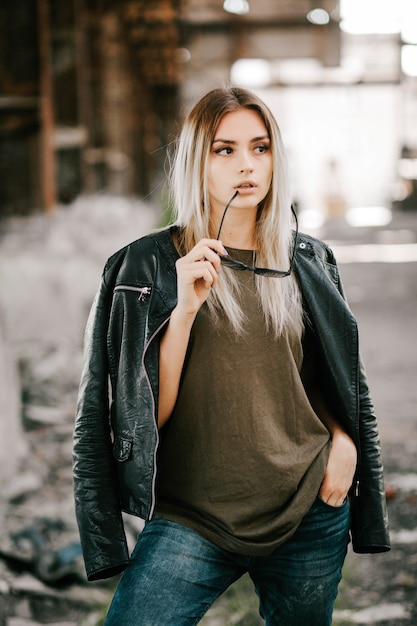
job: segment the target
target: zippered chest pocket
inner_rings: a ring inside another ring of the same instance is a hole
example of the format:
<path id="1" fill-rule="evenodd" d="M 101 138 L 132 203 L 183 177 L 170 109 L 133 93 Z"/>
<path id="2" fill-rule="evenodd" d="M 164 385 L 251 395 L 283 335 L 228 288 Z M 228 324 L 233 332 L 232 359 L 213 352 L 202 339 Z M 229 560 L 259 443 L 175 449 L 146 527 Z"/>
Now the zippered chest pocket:
<path id="1" fill-rule="evenodd" d="M 148 285 L 139 287 L 139 286 L 122 284 L 118 285 L 114 288 L 114 292 L 132 292 L 137 294 L 137 300 L 140 302 L 145 302 L 150 296 L 152 291 L 152 287 Z"/>

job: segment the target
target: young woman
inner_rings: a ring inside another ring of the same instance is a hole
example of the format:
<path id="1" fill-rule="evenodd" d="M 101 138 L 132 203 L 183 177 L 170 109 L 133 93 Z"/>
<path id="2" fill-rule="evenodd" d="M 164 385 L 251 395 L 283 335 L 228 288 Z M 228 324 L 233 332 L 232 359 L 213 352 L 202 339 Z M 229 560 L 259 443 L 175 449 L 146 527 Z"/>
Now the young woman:
<path id="1" fill-rule="evenodd" d="M 239 88 L 209 91 L 191 110 L 180 136 L 171 178 L 177 220 L 173 226 L 142 238 L 112 256 L 107 263 L 86 331 L 86 361 L 81 384 L 75 435 L 74 464 L 76 510 L 88 577 L 91 581 L 123 572 L 107 617 L 106 626 L 186 626 L 198 623 L 216 598 L 247 571 L 259 598 L 259 610 L 267 625 L 329 626 L 350 535 L 356 552 L 380 552 L 390 549 L 377 425 L 359 357 L 356 323 L 345 301 L 334 257 L 326 244 L 292 230 L 291 200 L 284 151 L 277 123 L 266 105 L 256 95 Z M 122 510 L 147 520 L 131 557 L 128 553 L 123 526 Z"/>

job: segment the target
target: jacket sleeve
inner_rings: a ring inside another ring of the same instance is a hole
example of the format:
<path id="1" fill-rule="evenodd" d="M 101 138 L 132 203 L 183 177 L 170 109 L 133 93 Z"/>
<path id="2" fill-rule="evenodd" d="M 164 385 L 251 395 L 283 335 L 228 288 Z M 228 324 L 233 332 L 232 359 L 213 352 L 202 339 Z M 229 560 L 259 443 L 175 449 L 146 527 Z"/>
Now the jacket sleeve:
<path id="1" fill-rule="evenodd" d="M 107 351 L 107 332 L 112 292 L 108 288 L 103 274 L 101 284 L 94 301 L 86 327 L 84 347 L 84 365 L 80 385 L 74 434 L 74 490 L 76 515 L 88 580 L 92 581 L 112 576 L 123 570 L 129 562 L 129 558 L 120 505 L 117 493 L 109 414 L 109 401 Z"/>
<path id="2" fill-rule="evenodd" d="M 350 500 L 351 508 L 351 519 L 352 541 L 353 550 L 358 553 L 376 553 L 390 550 L 390 542 L 388 528 L 388 519 L 385 494 L 379 432 L 373 404 L 368 387 L 365 371 L 359 354 L 358 356 L 357 378 L 359 405 L 358 409 L 359 447 L 358 472 Z M 328 261 L 336 267 L 336 261 L 331 250 L 327 248 Z M 338 273 L 338 289 L 344 300 L 347 301 L 344 290 Z"/>
<path id="3" fill-rule="evenodd" d="M 381 447 L 376 418 L 367 383 L 364 369 L 360 360 L 358 373 L 359 395 L 359 419 L 360 457 L 357 490 L 350 499 L 351 505 L 352 542 L 354 551 L 358 553 L 375 553 L 390 550 L 390 542 L 388 530 L 388 521 L 381 455 Z"/>

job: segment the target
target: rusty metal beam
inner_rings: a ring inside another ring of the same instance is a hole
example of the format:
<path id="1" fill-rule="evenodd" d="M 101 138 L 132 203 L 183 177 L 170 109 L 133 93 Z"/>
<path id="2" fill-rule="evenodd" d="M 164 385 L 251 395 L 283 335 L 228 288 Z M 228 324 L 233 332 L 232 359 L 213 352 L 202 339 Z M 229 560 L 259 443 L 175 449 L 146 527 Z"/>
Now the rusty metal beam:
<path id="1" fill-rule="evenodd" d="M 38 0 L 38 30 L 40 69 L 39 89 L 40 93 L 40 111 L 41 133 L 40 144 L 41 178 L 41 187 L 42 201 L 44 208 L 47 212 L 52 212 L 56 204 L 56 158 L 53 144 L 54 122 L 53 89 L 50 36 L 49 13 L 48 0 Z"/>

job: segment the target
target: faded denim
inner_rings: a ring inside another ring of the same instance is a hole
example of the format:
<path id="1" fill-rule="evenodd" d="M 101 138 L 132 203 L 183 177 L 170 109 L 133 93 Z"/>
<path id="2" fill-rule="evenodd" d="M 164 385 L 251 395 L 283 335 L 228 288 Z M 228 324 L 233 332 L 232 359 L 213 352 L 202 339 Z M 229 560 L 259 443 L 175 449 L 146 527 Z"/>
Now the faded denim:
<path id="1" fill-rule="evenodd" d="M 330 626 L 341 573 L 349 541 L 349 505 L 347 500 L 341 507 L 330 507 L 318 498 L 291 539 L 268 556 L 243 556 L 224 550 L 183 525 L 163 519 L 156 519 L 146 523 L 131 558 L 131 563 L 121 577 L 104 626 L 194 626 L 199 622 L 215 600 L 234 582 L 247 572 L 252 580 L 259 599 L 259 611 L 267 626 Z"/>

